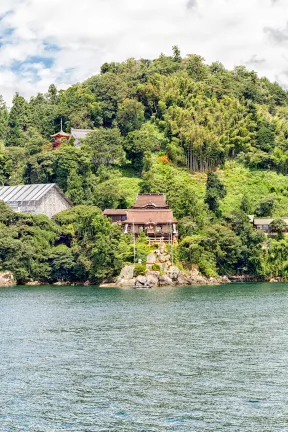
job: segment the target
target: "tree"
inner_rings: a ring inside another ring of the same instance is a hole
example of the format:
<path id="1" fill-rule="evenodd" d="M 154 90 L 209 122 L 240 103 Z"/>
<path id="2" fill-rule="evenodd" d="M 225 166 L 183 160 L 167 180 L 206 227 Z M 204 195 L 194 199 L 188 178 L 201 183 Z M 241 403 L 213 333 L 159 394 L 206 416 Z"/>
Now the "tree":
<path id="1" fill-rule="evenodd" d="M 182 60 L 181 53 L 178 46 L 174 45 L 176 46 L 173 46 L 172 51 L 173 49 L 173 58 L 175 62 L 180 63 L 181 63 Z"/>
<path id="2" fill-rule="evenodd" d="M 13 99 L 13 104 L 9 114 L 8 124 L 7 141 L 7 145 L 12 146 L 24 146 L 26 141 L 25 138 L 24 133 L 28 128 L 31 123 L 31 116 L 30 107 L 28 103 L 25 98 L 16 93 Z"/>
<path id="3" fill-rule="evenodd" d="M 287 226 L 286 222 L 281 218 L 276 218 L 270 223 L 269 228 L 270 232 L 276 232 L 277 234 L 278 239 L 282 239 L 284 237 L 283 233 Z"/>
<path id="4" fill-rule="evenodd" d="M 226 189 L 224 185 L 216 174 L 212 172 L 209 172 L 207 178 L 206 190 L 205 201 L 209 208 L 209 210 L 213 211 L 215 214 L 219 214 L 219 200 L 224 198 L 226 195 Z"/>
<path id="5" fill-rule="evenodd" d="M 128 159 L 132 160 L 133 167 L 139 170 L 143 168 L 143 159 L 145 152 L 158 151 L 168 142 L 165 138 L 153 124 L 147 123 L 142 125 L 141 129 L 129 133 L 126 138 L 124 142 L 124 147 L 127 154 Z"/>
<path id="6" fill-rule="evenodd" d="M 240 210 L 247 214 L 250 214 L 251 210 L 251 204 L 247 196 L 247 195 L 244 194 L 242 197 L 242 198 L 240 206 Z"/>
<path id="7" fill-rule="evenodd" d="M 101 128 L 88 134 L 83 142 L 82 149 L 91 153 L 92 161 L 97 170 L 101 165 L 117 165 L 122 163 L 125 159 L 125 153 L 122 145 L 123 143 L 121 135 L 118 129 L 107 129 Z"/>
<path id="8" fill-rule="evenodd" d="M 117 123 L 122 134 L 125 135 L 130 132 L 139 129 L 144 122 L 145 117 L 144 116 L 144 107 L 142 103 L 132 99 L 124 99 L 124 101 L 118 106 L 118 110 L 116 118 L 117 119 Z"/>
<path id="9" fill-rule="evenodd" d="M 271 216 L 275 206 L 275 201 L 273 197 L 268 197 L 266 198 L 265 198 L 260 202 L 255 211 L 256 216 L 261 217 L 267 217 Z"/>
<path id="10" fill-rule="evenodd" d="M 206 79 L 208 74 L 208 70 L 207 66 L 204 65 L 204 58 L 198 55 L 193 54 L 189 54 L 185 60 L 186 68 L 189 75 L 191 77 L 196 81 L 201 81 Z"/>

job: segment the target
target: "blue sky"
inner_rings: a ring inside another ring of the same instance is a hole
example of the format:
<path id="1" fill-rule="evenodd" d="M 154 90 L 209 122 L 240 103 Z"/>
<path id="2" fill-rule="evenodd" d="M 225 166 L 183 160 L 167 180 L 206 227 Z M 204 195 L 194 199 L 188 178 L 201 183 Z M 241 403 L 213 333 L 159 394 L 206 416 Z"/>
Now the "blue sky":
<path id="1" fill-rule="evenodd" d="M 178 45 L 183 55 L 191 53 L 201 54 L 208 62 L 219 60 L 229 69 L 242 63 L 286 87 L 288 78 L 288 0 L 83 0 L 79 2 L 68 0 L 0 0 L 0 92 L 9 105 L 16 90 L 28 98 L 38 92 L 45 92 L 51 83 L 55 83 L 58 88 L 66 88 L 72 83 L 81 81 L 98 72 L 101 64 L 107 61 L 122 61 L 130 57 L 139 58 L 155 58 L 162 52 L 169 54 L 173 45 Z"/>

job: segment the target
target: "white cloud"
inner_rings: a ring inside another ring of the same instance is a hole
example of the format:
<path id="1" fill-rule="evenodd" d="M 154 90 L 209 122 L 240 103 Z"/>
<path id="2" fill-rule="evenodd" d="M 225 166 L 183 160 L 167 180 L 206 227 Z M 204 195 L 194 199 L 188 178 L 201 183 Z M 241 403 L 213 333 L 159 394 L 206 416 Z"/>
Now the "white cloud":
<path id="1" fill-rule="evenodd" d="M 55 82 L 61 88 L 66 88 L 70 83 L 80 81 L 98 72 L 102 63 L 106 61 L 122 61 L 130 57 L 155 58 L 162 52 L 170 54 L 172 46 L 176 44 L 180 47 L 182 54 L 195 53 L 202 55 L 209 62 L 219 60 L 227 67 L 232 68 L 237 64 L 244 64 L 273 80 L 277 79 L 281 84 L 286 85 L 288 66 L 288 59 L 285 54 L 288 43 L 288 32 L 287 19 L 288 5 L 286 0 L 195 0 L 83 0 L 79 2 L 68 0 L 0 0 L 0 92 L 9 103 L 16 90 L 28 97 L 40 91 L 46 91 L 50 83 Z"/>

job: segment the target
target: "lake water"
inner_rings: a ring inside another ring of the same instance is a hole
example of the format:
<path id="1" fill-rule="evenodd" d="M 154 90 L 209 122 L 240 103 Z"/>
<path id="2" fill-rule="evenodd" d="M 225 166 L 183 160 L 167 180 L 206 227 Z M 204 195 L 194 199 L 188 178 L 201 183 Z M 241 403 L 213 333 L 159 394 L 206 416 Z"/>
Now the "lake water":
<path id="1" fill-rule="evenodd" d="M 242 284 L 230 286 L 141 290 L 104 289 L 89 287 L 45 287 L 35 288 L 21 287 L 0 290 L 0 432 L 56 432 L 61 431 L 90 432 L 119 431 L 232 432 L 280 432 L 288 431 L 288 284 Z"/>

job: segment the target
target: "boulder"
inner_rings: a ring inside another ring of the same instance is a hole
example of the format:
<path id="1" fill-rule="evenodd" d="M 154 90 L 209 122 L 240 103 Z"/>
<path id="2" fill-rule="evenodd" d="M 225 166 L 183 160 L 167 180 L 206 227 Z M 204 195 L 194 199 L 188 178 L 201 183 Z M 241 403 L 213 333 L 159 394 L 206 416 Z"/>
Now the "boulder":
<path id="1" fill-rule="evenodd" d="M 208 280 L 208 283 L 211 285 L 219 285 L 221 282 L 221 280 L 219 281 L 220 280 L 214 277 L 210 277 Z"/>
<path id="2" fill-rule="evenodd" d="M 207 285 L 208 283 L 208 282 L 206 278 L 202 276 L 197 276 L 195 277 L 189 277 L 189 283 L 192 285 Z"/>
<path id="3" fill-rule="evenodd" d="M 8 271 L 2 271 L 4 272 L 0 272 L 0 287 L 9 287 L 17 285 L 15 280 L 12 272 Z"/>
<path id="4" fill-rule="evenodd" d="M 198 267 L 194 266 L 193 267 L 192 265 L 191 276 L 196 277 L 194 276 L 199 276 L 199 272 Z"/>
<path id="5" fill-rule="evenodd" d="M 30 281 L 25 284 L 27 286 L 39 286 L 42 284 L 38 281 Z"/>
<path id="6" fill-rule="evenodd" d="M 161 256 L 160 254 L 158 258 L 160 262 L 161 263 L 165 263 L 169 261 L 170 261 L 170 255 L 166 254 L 165 255 L 161 254 Z"/>
<path id="7" fill-rule="evenodd" d="M 71 283 L 66 281 L 58 281 L 52 284 L 55 286 L 67 286 L 71 285 Z"/>
<path id="8" fill-rule="evenodd" d="M 131 287 L 135 286 L 135 280 L 136 282 L 135 278 L 131 279 L 126 279 L 122 278 L 124 279 L 118 279 L 116 283 L 116 286 L 119 287 Z"/>
<path id="9" fill-rule="evenodd" d="M 148 271 L 147 270 L 146 275 L 147 284 L 151 286 L 155 287 L 159 285 L 159 282 L 160 272 L 156 271 Z"/>
<path id="10" fill-rule="evenodd" d="M 159 285 L 162 286 L 173 286 L 174 284 L 172 280 L 173 279 L 170 279 L 167 275 L 163 275 L 159 277 Z"/>
<path id="11" fill-rule="evenodd" d="M 221 283 L 231 283 L 230 279 L 226 276 L 222 276 L 221 281 Z"/>
<path id="12" fill-rule="evenodd" d="M 177 284 L 181 286 L 185 286 L 190 285 L 189 279 L 187 275 L 186 275 L 182 272 L 180 272 L 179 276 L 178 274 Z"/>
<path id="13" fill-rule="evenodd" d="M 147 255 L 147 264 L 155 264 L 156 262 L 156 255 L 154 253 L 150 253 L 152 254 Z"/>
<path id="14" fill-rule="evenodd" d="M 124 279 L 126 280 L 133 279 L 134 275 L 134 265 L 127 265 L 125 266 L 124 266 L 118 278 L 118 280 Z"/>
<path id="15" fill-rule="evenodd" d="M 138 275 L 135 281 L 135 284 L 136 286 L 147 285 L 147 280 L 146 276 L 139 275 L 139 277 Z"/>
<path id="16" fill-rule="evenodd" d="M 179 268 L 176 266 L 173 266 L 169 267 L 169 268 L 167 272 L 167 276 L 174 281 L 178 281 L 177 280 L 180 274 L 181 273 Z"/>

